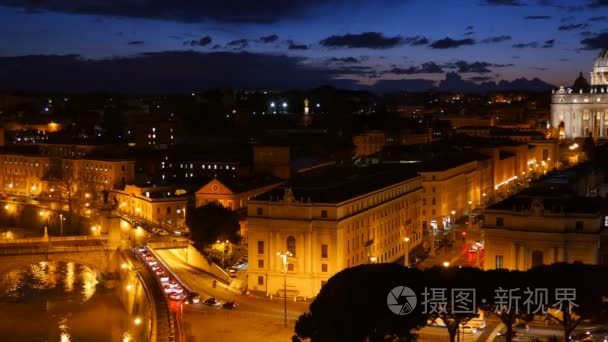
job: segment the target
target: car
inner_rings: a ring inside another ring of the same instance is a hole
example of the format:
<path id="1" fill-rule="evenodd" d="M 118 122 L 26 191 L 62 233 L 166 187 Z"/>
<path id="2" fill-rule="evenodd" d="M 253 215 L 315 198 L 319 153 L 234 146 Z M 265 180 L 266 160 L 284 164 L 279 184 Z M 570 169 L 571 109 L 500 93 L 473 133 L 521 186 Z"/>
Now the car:
<path id="1" fill-rule="evenodd" d="M 216 307 L 221 306 L 221 302 L 217 299 L 213 297 L 211 297 L 207 299 L 203 302 L 206 305 Z"/>
<path id="2" fill-rule="evenodd" d="M 229 274 L 230 273 L 236 273 L 237 270 L 235 269 L 237 268 L 231 267 L 228 269 Z"/>
<path id="3" fill-rule="evenodd" d="M 167 294 L 173 293 L 173 288 L 169 285 L 164 285 L 163 288 L 164 293 Z"/>
<path id="4" fill-rule="evenodd" d="M 222 306 L 223 309 L 232 310 L 236 310 L 237 306 L 238 308 L 238 303 L 234 301 L 229 301 L 225 303 Z"/>
<path id="5" fill-rule="evenodd" d="M 173 301 L 180 301 L 185 300 L 187 296 L 183 293 L 177 293 L 173 292 L 168 295 L 169 299 Z"/>
<path id="6" fill-rule="evenodd" d="M 186 297 L 185 301 L 187 305 L 188 304 L 198 304 L 200 301 L 200 297 L 198 293 L 194 292 L 190 292 Z"/>

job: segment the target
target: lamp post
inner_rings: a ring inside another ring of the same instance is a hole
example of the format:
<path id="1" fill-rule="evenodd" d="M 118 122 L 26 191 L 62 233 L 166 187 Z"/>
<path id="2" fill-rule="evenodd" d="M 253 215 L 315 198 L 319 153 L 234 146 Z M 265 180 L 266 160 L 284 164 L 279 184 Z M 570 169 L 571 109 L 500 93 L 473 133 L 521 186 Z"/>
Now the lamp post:
<path id="1" fill-rule="evenodd" d="M 405 237 L 404 239 L 405 245 L 405 252 L 404 265 L 405 267 L 409 267 L 409 245 L 410 239 L 409 237 Z"/>
<path id="2" fill-rule="evenodd" d="M 291 252 L 287 251 L 283 252 L 277 252 L 277 255 L 280 259 L 282 264 L 282 268 L 284 284 L 284 326 L 287 327 L 287 295 L 286 291 L 287 287 L 286 277 L 288 268 L 288 258 L 292 256 Z"/>
<path id="3" fill-rule="evenodd" d="M 63 222 L 64 218 L 62 213 L 59 214 L 60 224 L 60 235 L 63 236 Z"/>
<path id="4" fill-rule="evenodd" d="M 225 268 L 225 255 L 227 251 L 227 247 L 228 247 L 230 243 L 229 240 L 226 240 L 222 242 L 219 241 L 221 240 L 217 240 L 216 243 L 221 245 L 222 251 L 222 268 Z"/>

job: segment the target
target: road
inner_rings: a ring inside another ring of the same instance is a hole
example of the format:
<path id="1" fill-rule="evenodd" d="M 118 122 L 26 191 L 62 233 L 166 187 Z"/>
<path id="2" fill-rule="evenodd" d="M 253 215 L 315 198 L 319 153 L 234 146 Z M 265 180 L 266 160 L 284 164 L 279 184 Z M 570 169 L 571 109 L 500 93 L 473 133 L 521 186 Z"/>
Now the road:
<path id="1" fill-rule="evenodd" d="M 284 328 L 284 303 L 282 299 L 269 300 L 271 299 L 243 295 L 219 282 L 215 289 L 212 285 L 214 278 L 202 270 L 187 265 L 168 250 L 155 250 L 158 254 L 180 280 L 188 287 L 201 295 L 201 301 L 211 296 L 224 301 L 235 301 L 239 303 L 238 309 L 234 311 L 210 307 L 203 304 L 188 305 L 184 307 L 183 316 L 183 328 L 189 342 L 198 341 L 289 341 L 293 333 L 293 326 L 296 319 L 303 313 L 308 311 L 308 303 L 288 301 L 288 327 Z"/>

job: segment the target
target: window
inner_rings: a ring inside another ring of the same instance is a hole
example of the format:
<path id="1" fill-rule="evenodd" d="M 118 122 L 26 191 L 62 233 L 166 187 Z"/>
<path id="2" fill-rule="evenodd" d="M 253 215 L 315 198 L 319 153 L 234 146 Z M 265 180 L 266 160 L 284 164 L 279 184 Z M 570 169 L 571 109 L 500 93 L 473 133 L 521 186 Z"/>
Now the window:
<path id="1" fill-rule="evenodd" d="M 258 260 L 258 268 L 264 268 L 264 260 Z"/>
<path id="2" fill-rule="evenodd" d="M 582 231 L 584 228 L 584 222 L 582 221 L 577 221 L 576 223 L 575 230 L 578 231 Z"/>
<path id="3" fill-rule="evenodd" d="M 290 235 L 287 239 L 286 244 L 287 251 L 289 251 L 294 258 L 296 255 L 296 241 L 295 237 L 291 236 Z"/>
<path id="4" fill-rule="evenodd" d="M 321 210 L 321 216 L 322 218 L 326 218 L 327 216 L 327 210 Z"/>
<path id="5" fill-rule="evenodd" d="M 321 267 L 322 272 L 328 272 L 328 264 L 322 264 Z"/>
<path id="6" fill-rule="evenodd" d="M 496 226 L 504 226 L 504 218 L 502 217 L 497 217 L 496 220 Z"/>
<path id="7" fill-rule="evenodd" d="M 436 199 L 434 198 L 432 198 L 432 205 L 436 205 Z"/>
<path id="8" fill-rule="evenodd" d="M 604 226 L 608 227 L 608 216 L 605 217 Z"/>
<path id="9" fill-rule="evenodd" d="M 496 255 L 495 261 L 496 263 L 496 269 L 503 269 L 504 267 L 504 257 L 501 255 Z"/>
<path id="10" fill-rule="evenodd" d="M 258 253 L 256 254 L 264 254 L 264 241 L 258 241 L 257 244 L 257 249 Z"/>
<path id="11" fill-rule="evenodd" d="M 294 264 L 291 264 L 291 263 L 287 265 L 288 267 L 288 271 L 293 272 L 295 267 L 294 268 Z"/>
<path id="12" fill-rule="evenodd" d="M 263 214 L 263 208 L 258 207 L 256 211 L 257 216 L 262 216 Z"/>
<path id="13" fill-rule="evenodd" d="M 321 247 L 321 258 L 328 258 L 328 245 L 326 244 L 322 244 Z"/>
<path id="14" fill-rule="evenodd" d="M 544 148 L 546 149 L 543 149 L 542 154 L 542 160 L 545 161 L 549 158 L 549 153 L 548 149 Z"/>
<path id="15" fill-rule="evenodd" d="M 260 285 L 264 285 L 264 276 L 258 276 L 257 281 L 258 279 L 257 284 Z"/>

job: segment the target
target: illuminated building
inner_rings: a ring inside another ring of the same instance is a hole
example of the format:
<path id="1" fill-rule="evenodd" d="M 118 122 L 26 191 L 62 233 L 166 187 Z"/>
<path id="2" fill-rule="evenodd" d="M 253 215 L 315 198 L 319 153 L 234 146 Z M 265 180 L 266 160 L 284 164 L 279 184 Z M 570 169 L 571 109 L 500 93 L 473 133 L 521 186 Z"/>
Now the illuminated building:
<path id="1" fill-rule="evenodd" d="M 409 251 L 421 242 L 422 234 L 420 219 L 422 188 L 422 179 L 413 168 L 397 166 L 369 166 L 364 168 L 344 167 L 329 167 L 297 175 L 285 185 L 265 193 L 249 201 L 247 210 L 249 225 L 249 266 L 248 289 L 274 295 L 283 290 L 283 275 L 280 261 L 276 254 L 288 251 L 294 256 L 289 261 L 287 276 L 287 296 L 313 297 L 330 277 L 345 268 L 372 262 L 391 262 L 403 259 L 406 249 L 404 238 L 409 237 Z"/>
<path id="2" fill-rule="evenodd" d="M 196 191 L 195 196 L 196 207 L 203 206 L 211 202 L 217 202 L 229 209 L 236 211 L 246 208 L 248 201 L 256 196 L 264 193 L 280 185 L 284 181 L 271 177 L 265 178 L 233 179 L 228 178 L 213 179 Z"/>
<path id="3" fill-rule="evenodd" d="M 577 82 L 576 89 L 560 87 L 557 91 L 553 91 L 551 107 L 551 126 L 557 130 L 559 138 L 575 138 L 591 136 L 595 138 L 608 138 L 608 49 L 603 49 L 595 61 L 591 75 L 591 85 L 585 85 L 586 81 L 581 74 L 580 78 L 585 82 Z"/>
<path id="4" fill-rule="evenodd" d="M 449 228 L 454 222 L 463 216 L 470 214 L 472 210 L 481 206 L 493 193 L 492 166 L 489 159 L 482 156 L 461 156 L 461 158 L 454 158 L 434 161 L 420 165 L 419 173 L 423 176 L 422 219 L 422 225 L 425 230 L 433 230 Z"/>
<path id="5" fill-rule="evenodd" d="M 538 265 L 559 262 L 580 262 L 590 264 L 598 264 L 600 256 L 600 234 L 607 222 L 602 210 L 606 205 L 603 199 L 577 196 L 563 191 L 544 189 L 527 189 L 487 208 L 484 214 L 484 223 L 481 231 L 485 237 L 484 269 L 504 268 L 514 270 L 525 270 Z"/>
<path id="6" fill-rule="evenodd" d="M 180 191 L 172 187 L 166 186 L 150 186 L 152 185 L 141 186 L 130 184 L 123 190 L 115 190 L 111 193 L 114 203 L 119 211 L 126 213 L 132 216 L 141 218 L 159 225 L 169 227 L 173 229 L 184 226 L 186 212 L 186 208 L 188 199 L 184 191 Z"/>

